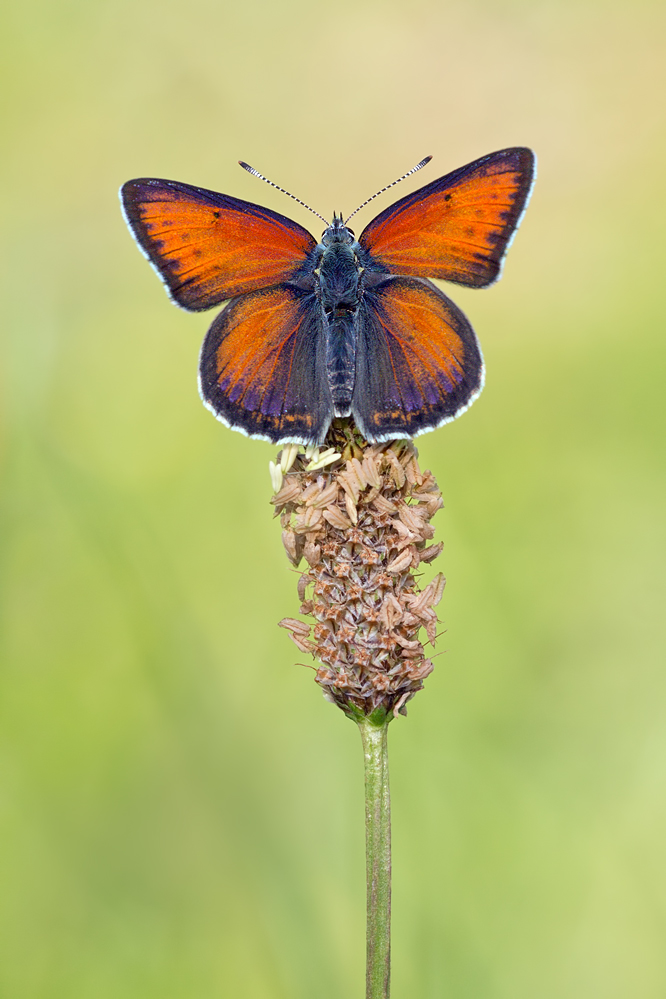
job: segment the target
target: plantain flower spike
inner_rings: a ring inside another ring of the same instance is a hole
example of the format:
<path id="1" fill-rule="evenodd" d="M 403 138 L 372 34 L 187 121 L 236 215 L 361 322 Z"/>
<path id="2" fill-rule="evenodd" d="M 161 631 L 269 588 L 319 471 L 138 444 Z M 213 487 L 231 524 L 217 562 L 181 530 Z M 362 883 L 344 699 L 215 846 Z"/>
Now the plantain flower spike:
<path id="1" fill-rule="evenodd" d="M 389 715 L 406 714 L 406 705 L 433 670 L 432 660 L 427 657 L 419 636 L 422 627 L 431 646 L 435 644 L 438 620 L 434 608 L 440 601 L 446 581 L 441 573 L 420 590 L 417 574 L 420 564 L 433 562 L 444 545 L 430 544 L 435 532 L 429 521 L 444 504 L 436 482 L 430 471 L 421 472 L 413 442 L 404 439 L 369 445 L 349 420 L 335 420 L 322 451 L 287 445 L 270 468 L 275 492 L 271 501 L 281 519 L 283 548 L 294 567 L 306 562 L 298 583 L 300 613 L 311 622 L 286 617 L 280 622 L 301 652 L 312 654 L 319 663 L 314 677 L 328 699 L 356 721 L 367 715 L 378 721 Z"/>

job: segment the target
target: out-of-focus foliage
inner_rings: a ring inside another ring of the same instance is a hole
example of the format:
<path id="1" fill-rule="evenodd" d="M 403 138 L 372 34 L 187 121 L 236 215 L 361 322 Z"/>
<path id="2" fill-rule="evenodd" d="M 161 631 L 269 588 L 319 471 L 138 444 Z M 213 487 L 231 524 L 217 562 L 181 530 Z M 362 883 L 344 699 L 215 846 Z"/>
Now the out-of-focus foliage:
<path id="1" fill-rule="evenodd" d="M 202 408 L 195 392 L 197 352 L 209 318 L 175 311 L 122 225 L 115 189 L 133 175 L 170 177 L 261 202 L 312 227 L 312 216 L 235 166 L 241 156 L 325 214 L 352 208 L 429 152 L 436 158 L 402 193 L 493 149 L 528 143 L 541 158 L 537 189 L 499 285 L 485 293 L 448 289 L 479 332 L 488 364 L 488 388 L 461 421 L 419 440 L 422 465 L 435 471 L 448 505 L 434 522 L 447 547 L 436 566 L 449 576 L 436 672 L 391 732 L 394 815 L 394 995 L 411 999 L 660 999 L 666 992 L 665 685 L 663 663 L 664 174 L 665 11 L 656 3 L 545 2 L 286 3 L 131 0 L 15 0 L 2 14 L 4 132 L 1 172 L 5 247 L 2 268 L 0 763 L 0 994 L 11 999 L 344 999 L 362 994 L 364 909 L 360 741 L 351 723 L 325 703 L 277 620 L 298 610 L 294 584 L 269 507 L 268 446 L 227 431 Z M 397 192 L 364 210 L 356 231 Z"/>

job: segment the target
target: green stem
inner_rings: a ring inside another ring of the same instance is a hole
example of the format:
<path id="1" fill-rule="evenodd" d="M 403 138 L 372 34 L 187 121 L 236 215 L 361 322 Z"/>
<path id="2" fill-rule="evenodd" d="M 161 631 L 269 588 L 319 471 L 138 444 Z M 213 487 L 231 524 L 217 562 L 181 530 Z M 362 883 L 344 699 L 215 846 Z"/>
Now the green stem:
<path id="1" fill-rule="evenodd" d="M 367 942 L 366 999 L 388 999 L 390 987 L 390 933 L 391 877 L 390 802 L 387 735 L 389 721 L 386 717 L 378 724 L 373 724 L 368 717 L 358 721 L 363 744 L 365 776 L 366 861 L 367 901 Z"/>

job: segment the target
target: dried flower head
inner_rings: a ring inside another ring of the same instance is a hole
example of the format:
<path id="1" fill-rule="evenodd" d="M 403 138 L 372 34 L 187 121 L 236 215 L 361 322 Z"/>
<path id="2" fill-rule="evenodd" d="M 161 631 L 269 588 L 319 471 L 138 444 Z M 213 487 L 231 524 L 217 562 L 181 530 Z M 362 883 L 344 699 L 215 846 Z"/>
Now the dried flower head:
<path id="1" fill-rule="evenodd" d="M 320 662 L 315 678 L 329 699 L 352 717 L 405 712 L 405 704 L 422 686 L 433 667 L 418 636 L 422 627 L 434 647 L 438 619 L 433 608 L 442 597 L 445 581 L 440 573 L 421 591 L 415 573 L 421 563 L 429 563 L 441 552 L 442 544 L 429 544 L 435 532 L 429 521 L 444 503 L 432 473 L 419 470 L 416 447 L 407 440 L 368 445 L 347 421 L 336 421 L 322 453 L 311 450 L 302 455 L 290 444 L 277 458 L 282 475 L 281 486 L 271 500 L 281 520 L 283 545 L 291 562 L 297 567 L 304 558 L 308 567 L 299 578 L 300 613 L 314 618 L 314 625 L 288 617 L 281 621 L 300 651 L 310 653 Z"/>

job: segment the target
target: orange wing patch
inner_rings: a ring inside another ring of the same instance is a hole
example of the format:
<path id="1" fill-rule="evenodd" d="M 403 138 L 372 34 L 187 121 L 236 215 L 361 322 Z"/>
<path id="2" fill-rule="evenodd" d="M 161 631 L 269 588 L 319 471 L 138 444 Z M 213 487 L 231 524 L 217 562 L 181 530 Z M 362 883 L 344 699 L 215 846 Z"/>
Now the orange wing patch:
<path id="1" fill-rule="evenodd" d="M 229 298 L 290 280 L 307 266 L 308 258 L 316 243 L 311 234 L 301 226 L 287 218 L 255 204 L 177 182 L 154 179 L 140 179 L 127 182 L 120 191 L 127 221 L 137 241 L 166 284 L 172 297 L 179 306 L 194 311 L 205 310 Z"/>
<path id="2" fill-rule="evenodd" d="M 209 409 L 226 424 L 251 436 L 278 442 L 322 443 L 334 410 L 327 380 L 320 312 L 314 295 L 287 284 L 249 294 L 230 303 L 214 321 L 203 344 L 200 363 L 200 383 L 202 396 Z"/>
<path id="3" fill-rule="evenodd" d="M 378 441 L 425 432 L 455 418 L 476 398 L 483 385 L 483 363 L 477 339 L 466 317 L 451 301 L 429 282 L 407 278 L 391 279 L 365 295 L 357 351 L 357 378 L 351 408 L 359 427 L 369 440 Z"/>
<path id="4" fill-rule="evenodd" d="M 361 245 L 382 268 L 393 274 L 440 278 L 472 287 L 484 287 L 498 278 L 503 257 L 524 211 L 533 183 L 535 158 L 530 149 L 516 148 L 493 153 L 435 181 L 395 203 L 374 219 L 363 232 L 359 240 Z"/>

